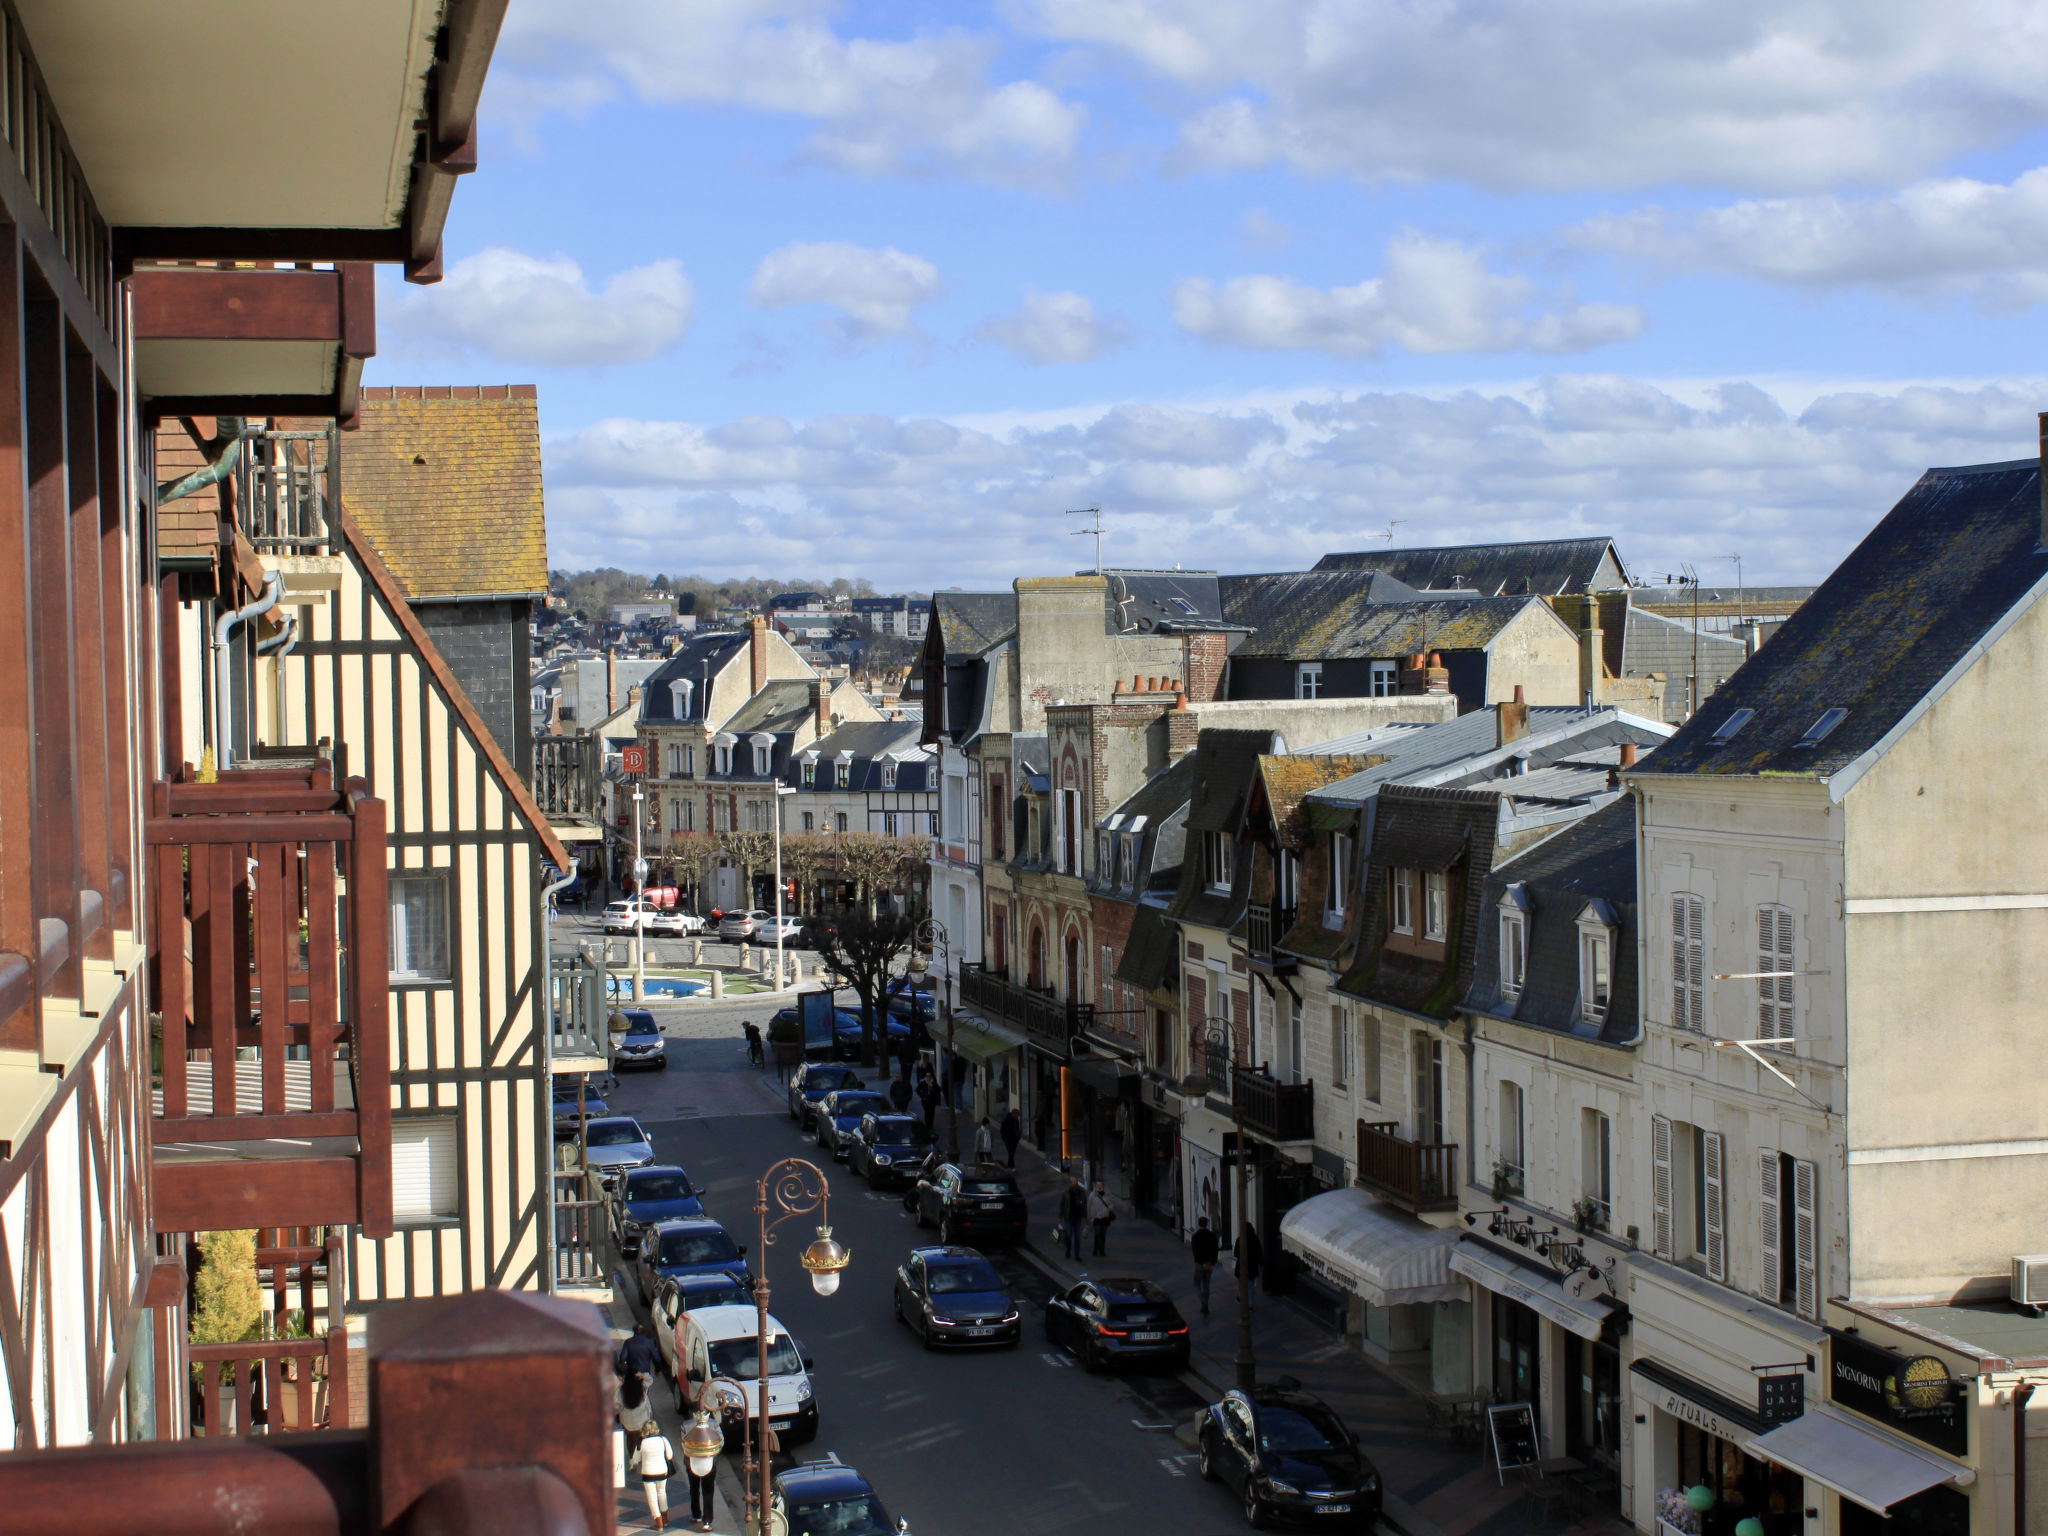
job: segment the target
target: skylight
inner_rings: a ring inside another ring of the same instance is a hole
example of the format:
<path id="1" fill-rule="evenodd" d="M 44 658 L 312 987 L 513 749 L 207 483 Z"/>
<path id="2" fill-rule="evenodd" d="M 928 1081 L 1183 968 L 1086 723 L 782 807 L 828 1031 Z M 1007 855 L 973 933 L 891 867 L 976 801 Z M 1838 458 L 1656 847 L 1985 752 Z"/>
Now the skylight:
<path id="1" fill-rule="evenodd" d="M 1822 713 L 1795 745 L 1803 747 L 1817 745 L 1838 727 L 1848 712 L 1845 708 L 1830 708 Z"/>
<path id="2" fill-rule="evenodd" d="M 1741 708 L 1734 711 L 1723 721 L 1710 738 L 1711 742 L 1716 744 L 1725 742 L 1732 738 L 1753 718 L 1755 710 L 1747 708 Z"/>
<path id="3" fill-rule="evenodd" d="M 1198 612 L 1194 604 L 1184 597 L 1175 596 L 1170 599 L 1171 603 L 1185 614 L 1194 615 Z"/>

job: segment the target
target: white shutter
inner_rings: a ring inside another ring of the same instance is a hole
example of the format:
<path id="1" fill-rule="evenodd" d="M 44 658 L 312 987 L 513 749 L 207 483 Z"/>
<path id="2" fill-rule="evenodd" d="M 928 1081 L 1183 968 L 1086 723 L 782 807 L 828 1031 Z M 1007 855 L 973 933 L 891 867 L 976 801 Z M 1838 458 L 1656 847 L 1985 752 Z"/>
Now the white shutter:
<path id="1" fill-rule="evenodd" d="M 429 1117 L 394 1117 L 391 1128 L 391 1163 L 393 1212 L 396 1223 L 458 1217 L 456 1139 L 457 1119 L 452 1115 Z"/>
<path id="2" fill-rule="evenodd" d="M 1672 1188 L 1672 1123 L 1667 1116 L 1652 1115 L 1653 1228 L 1654 1251 L 1661 1257 L 1673 1257 Z"/>
<path id="3" fill-rule="evenodd" d="M 1758 1294 L 1769 1302 L 1777 1303 L 1781 1298 L 1782 1278 L 1780 1243 L 1781 1221 L 1780 1156 L 1776 1149 L 1763 1148 L 1759 1154 L 1758 1208 L 1759 1212 L 1759 1273 Z"/>
<path id="4" fill-rule="evenodd" d="M 1706 1245 L 1705 1261 L 1709 1278 L 1724 1282 L 1727 1278 L 1726 1209 L 1724 1166 L 1725 1140 L 1721 1133 L 1703 1132 L 1701 1136 L 1703 1208 Z"/>
<path id="5" fill-rule="evenodd" d="M 1670 1018 L 1673 1028 L 1683 1029 L 1688 1027 L 1688 980 L 1690 966 L 1686 940 L 1686 895 L 1674 894 L 1671 903 L 1672 927 L 1671 940 L 1672 1007 Z"/>
<path id="6" fill-rule="evenodd" d="M 1794 1161 L 1794 1231 L 1797 1278 L 1796 1306 L 1799 1314 L 1813 1320 L 1818 1318 L 1818 1295 L 1817 1166 L 1810 1161 Z"/>
<path id="7" fill-rule="evenodd" d="M 1795 1032 L 1794 1006 L 1796 978 L 1786 973 L 1795 969 L 1795 927 L 1793 914 L 1782 907 L 1764 906 L 1758 909 L 1758 1035 L 1762 1039 L 1793 1039 Z"/>
<path id="8" fill-rule="evenodd" d="M 1704 900 L 1694 895 L 1687 898 L 1687 947 L 1689 955 L 1688 987 L 1689 991 L 1689 1009 L 1688 1028 L 1696 1032 L 1704 1032 L 1705 952 L 1704 923 Z"/>

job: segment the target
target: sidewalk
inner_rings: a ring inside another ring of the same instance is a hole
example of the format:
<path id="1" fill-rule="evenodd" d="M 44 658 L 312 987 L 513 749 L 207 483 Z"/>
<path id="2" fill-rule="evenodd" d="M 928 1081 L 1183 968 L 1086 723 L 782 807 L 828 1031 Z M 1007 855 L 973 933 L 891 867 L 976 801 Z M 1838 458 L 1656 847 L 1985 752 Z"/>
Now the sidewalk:
<path id="1" fill-rule="evenodd" d="M 694 1529 L 689 1520 L 689 1479 L 680 1462 L 680 1441 L 684 1422 L 675 1410 L 673 1393 L 665 1380 L 656 1380 L 653 1395 L 656 1418 L 672 1445 L 678 1448 L 678 1466 L 667 1487 L 671 1502 L 667 1525 L 669 1531 Z M 718 1494 L 711 1529 L 720 1536 L 741 1536 L 742 1523 L 735 1511 L 743 1507 L 738 1456 L 720 1456 L 716 1477 Z M 638 1533 L 653 1530 L 641 1482 L 630 1464 L 615 1499 L 616 1531 Z M 613 1297 L 606 1310 L 608 1324 L 616 1342 L 630 1337 L 637 1319 L 631 1303 L 626 1299 L 630 1286 L 623 1276 L 614 1272 Z"/>
<path id="2" fill-rule="evenodd" d="M 1262 1379 L 1288 1373 L 1330 1404 L 1356 1433 L 1382 1474 L 1386 1523 L 1407 1536 L 1526 1536 L 1542 1524 L 1522 1484 L 1512 1480 L 1503 1488 L 1486 1454 L 1449 1444 L 1426 1429 L 1422 1400 L 1382 1371 L 1349 1341 L 1281 1299 L 1258 1290 L 1253 1307 L 1253 1341 Z M 1217 1398 L 1234 1383 L 1239 1291 L 1227 1254 L 1212 1279 L 1212 1315 L 1200 1317 L 1190 1259 L 1178 1236 L 1115 1200 L 1119 1215 L 1109 1230 L 1106 1258 L 1069 1262 L 1053 1236 L 1054 1211 L 1067 1176 L 1026 1144 L 1018 1150 L 1017 1174 L 1031 1211 L 1026 1256 L 1060 1283 L 1073 1283 L 1086 1274 L 1147 1277 L 1167 1292 L 1189 1321 L 1193 1350 L 1189 1374 L 1206 1397 Z M 1617 1512 L 1587 1523 L 1549 1526 L 1554 1531 L 1591 1536 L 1629 1536 L 1633 1529 Z M 943 1110 L 937 1132 L 943 1144 L 945 1131 Z"/>

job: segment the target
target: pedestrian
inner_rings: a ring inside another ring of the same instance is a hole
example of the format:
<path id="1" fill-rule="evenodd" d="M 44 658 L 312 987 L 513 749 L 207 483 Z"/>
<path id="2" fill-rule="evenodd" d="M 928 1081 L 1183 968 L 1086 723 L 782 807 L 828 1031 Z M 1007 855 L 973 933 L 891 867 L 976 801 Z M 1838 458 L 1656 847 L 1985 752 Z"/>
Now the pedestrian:
<path id="1" fill-rule="evenodd" d="M 928 1134 L 932 1132 L 939 1095 L 937 1085 L 930 1073 L 926 1072 L 920 1076 L 916 1092 L 922 1108 L 922 1116 Z"/>
<path id="2" fill-rule="evenodd" d="M 1006 1150 L 1007 1166 L 1014 1170 L 1016 1164 L 1016 1152 L 1021 1136 L 1021 1122 L 1013 1105 L 1006 1111 L 1000 1124 L 1000 1136 Z"/>
<path id="3" fill-rule="evenodd" d="M 1067 1258 L 1077 1262 L 1081 1259 L 1081 1240 L 1084 1223 L 1087 1217 L 1087 1196 L 1079 1180 L 1070 1175 L 1068 1188 L 1062 1194 L 1060 1207 L 1063 1233 Z"/>
<path id="4" fill-rule="evenodd" d="M 911 1079 L 917 1058 L 917 1050 L 909 1034 L 906 1034 L 896 1051 L 902 1078 L 907 1084 Z"/>
<path id="5" fill-rule="evenodd" d="M 1087 1198 L 1085 1211 L 1093 1233 L 1092 1256 L 1106 1256 L 1106 1240 L 1108 1229 L 1115 1216 L 1114 1210 L 1108 1199 L 1103 1182 L 1097 1179 Z"/>
<path id="6" fill-rule="evenodd" d="M 631 1376 L 639 1377 L 644 1388 L 652 1385 L 652 1379 L 662 1364 L 659 1346 L 646 1323 L 636 1324 L 633 1335 L 622 1343 L 615 1357 L 615 1373 L 622 1379 Z"/>
<path id="7" fill-rule="evenodd" d="M 951 1078 L 952 1082 L 951 1105 L 956 1111 L 966 1107 L 962 1102 L 969 1071 L 968 1061 L 963 1057 L 955 1054 L 951 1060 Z"/>
<path id="8" fill-rule="evenodd" d="M 987 1116 L 982 1116 L 975 1134 L 974 1153 L 976 1161 L 983 1163 L 991 1162 L 993 1157 L 993 1140 L 990 1121 Z"/>
<path id="9" fill-rule="evenodd" d="M 1190 1249 L 1193 1262 L 1195 1287 L 1200 1300 L 1200 1313 L 1205 1316 L 1209 1314 L 1212 1276 L 1217 1266 L 1220 1243 L 1206 1216 L 1198 1218 L 1197 1228 L 1190 1241 Z"/>
<path id="10" fill-rule="evenodd" d="M 625 1374 L 620 1377 L 615 1392 L 615 1417 L 630 1439 L 637 1440 L 652 1421 L 653 1414 L 647 1388 L 642 1378 L 636 1374 Z"/>
<path id="11" fill-rule="evenodd" d="M 890 1081 L 886 1094 L 896 1113 L 901 1114 L 906 1112 L 913 1096 L 911 1086 L 905 1078 L 895 1077 Z"/>
<path id="12" fill-rule="evenodd" d="M 656 1423 L 650 1423 L 640 1439 L 637 1455 L 639 1475 L 655 1530 L 665 1530 L 668 1506 L 667 1481 L 673 1471 L 674 1449 Z"/>
<path id="13" fill-rule="evenodd" d="M 742 1025 L 747 1044 L 747 1051 L 750 1064 L 760 1067 L 765 1066 L 765 1057 L 762 1034 L 760 1028 L 750 1020 L 745 1020 Z"/>
<path id="14" fill-rule="evenodd" d="M 683 1467 L 689 1488 L 692 1520 L 697 1530 L 707 1532 L 711 1530 L 715 1498 L 715 1471 L 700 1476 L 693 1471 L 686 1460 Z"/>
<path id="15" fill-rule="evenodd" d="M 1237 1261 L 1237 1273 L 1240 1289 L 1248 1305 L 1252 1287 L 1259 1279 L 1263 1265 L 1262 1243 L 1251 1222 L 1247 1221 L 1242 1224 Z"/>

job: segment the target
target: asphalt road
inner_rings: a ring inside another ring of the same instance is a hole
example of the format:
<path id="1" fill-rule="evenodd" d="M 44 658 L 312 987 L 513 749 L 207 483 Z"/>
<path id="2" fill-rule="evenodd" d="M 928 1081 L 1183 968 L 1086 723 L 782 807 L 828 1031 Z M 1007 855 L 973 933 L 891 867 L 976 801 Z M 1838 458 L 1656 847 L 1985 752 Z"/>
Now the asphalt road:
<path id="1" fill-rule="evenodd" d="M 765 1076 L 746 1066 L 738 1025 L 746 1006 L 657 1008 L 670 1042 L 671 1068 L 627 1078 L 610 1098 L 614 1109 L 638 1114 L 662 1156 L 680 1162 L 706 1191 L 706 1206 L 761 1263 L 752 1207 L 754 1182 L 771 1163 L 792 1155 L 821 1163 L 831 1184 L 833 1233 L 851 1249 L 852 1262 L 835 1297 L 816 1297 L 797 1261 L 816 1219 L 796 1218 L 782 1227 L 765 1263 L 773 1312 L 813 1355 L 821 1425 L 818 1440 L 795 1451 L 797 1460 L 833 1453 L 868 1476 L 893 1514 L 908 1519 L 916 1536 L 963 1531 L 982 1536 L 1127 1536 L 1167 1529 L 1193 1536 L 1244 1529 L 1235 1501 L 1220 1487 L 1199 1481 L 1191 1451 L 1173 1433 L 1191 1420 L 1200 1399 L 1173 1376 L 1095 1377 L 1045 1343 L 1040 1308 L 1052 1285 L 1028 1260 L 1013 1254 L 991 1253 L 1025 1311 L 1025 1342 L 1015 1350 L 969 1354 L 927 1354 L 891 1314 L 894 1271 L 914 1243 L 931 1240 L 902 1212 L 899 1194 L 874 1194 L 797 1133 Z"/>

